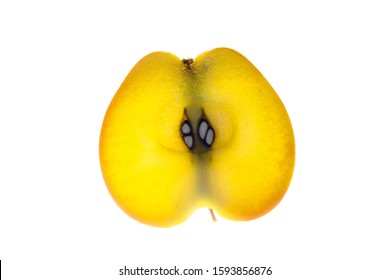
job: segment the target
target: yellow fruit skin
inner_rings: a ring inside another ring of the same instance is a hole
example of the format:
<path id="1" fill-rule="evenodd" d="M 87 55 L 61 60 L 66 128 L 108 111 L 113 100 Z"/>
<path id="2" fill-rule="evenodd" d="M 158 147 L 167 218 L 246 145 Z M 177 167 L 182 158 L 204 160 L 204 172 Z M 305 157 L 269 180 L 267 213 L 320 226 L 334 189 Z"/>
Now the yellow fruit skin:
<path id="1" fill-rule="evenodd" d="M 127 214 L 139 221 L 152 226 L 167 227 L 181 223 L 198 207 L 214 208 L 221 216 L 234 220 L 250 220 L 260 217 L 276 206 L 286 192 L 293 173 L 295 153 L 294 135 L 288 115 L 279 97 L 258 70 L 244 57 L 231 49 L 219 48 L 202 54 L 190 65 L 184 64 L 174 55 L 162 52 L 152 53 L 143 58 L 130 72 L 112 100 L 103 122 L 100 140 L 100 159 L 103 176 L 109 191 L 116 202 Z M 215 140 L 210 149 L 195 149 L 191 152 L 184 143 L 180 130 L 183 119 L 188 118 L 195 124 L 202 114 L 206 115 L 215 132 Z"/>

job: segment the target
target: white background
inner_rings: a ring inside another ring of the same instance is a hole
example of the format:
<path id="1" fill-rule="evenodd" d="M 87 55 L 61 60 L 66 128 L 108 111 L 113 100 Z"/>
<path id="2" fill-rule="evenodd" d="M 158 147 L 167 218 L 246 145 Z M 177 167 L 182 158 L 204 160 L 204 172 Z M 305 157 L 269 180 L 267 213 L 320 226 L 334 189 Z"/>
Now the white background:
<path id="1" fill-rule="evenodd" d="M 3 279 L 131 279 L 117 274 L 121 267 L 188 267 L 210 269 L 215 266 L 272 266 L 273 275 L 265 279 L 389 279 L 390 241 L 389 218 L 390 158 L 389 107 L 390 81 L 390 19 L 387 1 L 72 1 L 1 1 L 0 8 L 0 253 Z M 295 173 L 289 190 L 282 202 L 269 214 L 252 222 L 238 223 L 222 220 L 212 224 L 207 210 L 200 210 L 182 225 L 169 229 L 152 228 L 132 220 L 118 208 L 106 190 L 100 171 L 98 152 L 98 143 L 101 124 L 108 104 L 124 78 L 137 61 L 150 52 L 160 50 L 172 52 L 180 57 L 194 57 L 201 52 L 220 46 L 230 47 L 242 53 L 259 68 L 281 97 L 290 115 L 295 132 L 297 153 Z M 222 278 L 202 276 L 193 279 Z M 260 279 L 255 276 L 242 279 Z"/>

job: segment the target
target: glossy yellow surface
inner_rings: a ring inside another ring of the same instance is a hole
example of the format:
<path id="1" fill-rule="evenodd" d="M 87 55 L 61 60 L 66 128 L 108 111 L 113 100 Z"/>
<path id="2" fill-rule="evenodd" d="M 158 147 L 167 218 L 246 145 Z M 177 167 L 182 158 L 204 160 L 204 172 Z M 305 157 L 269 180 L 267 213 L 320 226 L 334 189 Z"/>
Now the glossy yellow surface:
<path id="1" fill-rule="evenodd" d="M 172 54 L 161 52 L 149 54 L 135 65 L 115 95 L 108 109 L 102 126 L 100 142 L 100 159 L 103 176 L 110 193 L 120 207 L 133 218 L 148 225 L 167 227 L 181 223 L 196 209 L 202 207 L 212 208 L 221 216 L 238 221 L 255 219 L 265 214 L 278 204 L 287 190 L 293 173 L 295 154 L 294 136 L 288 115 L 282 102 L 264 77 L 246 58 L 231 49 L 219 48 L 199 55 L 190 66 Z M 215 132 L 215 139 L 209 151 L 196 153 L 187 148 L 181 135 L 180 126 L 185 116 L 184 109 L 188 118 L 196 120 L 204 112 Z"/>

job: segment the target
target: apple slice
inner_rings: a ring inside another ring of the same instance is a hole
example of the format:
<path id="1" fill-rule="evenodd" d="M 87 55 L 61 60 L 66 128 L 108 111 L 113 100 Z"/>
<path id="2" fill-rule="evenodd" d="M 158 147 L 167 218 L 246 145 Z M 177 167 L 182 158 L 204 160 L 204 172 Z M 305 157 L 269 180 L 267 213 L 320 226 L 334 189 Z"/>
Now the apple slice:
<path id="1" fill-rule="evenodd" d="M 161 52 L 149 54 L 136 64 L 124 81 L 109 106 L 102 127 L 100 141 L 100 161 L 105 182 L 113 198 L 126 213 L 135 219 L 149 225 L 167 227 L 182 223 L 196 208 L 207 207 L 216 210 L 221 216 L 234 220 L 250 220 L 260 217 L 277 205 L 287 190 L 294 170 L 295 148 L 293 131 L 286 109 L 276 93 L 258 70 L 244 57 L 231 49 L 219 48 L 202 54 L 195 59 L 181 60 L 172 54 Z"/>

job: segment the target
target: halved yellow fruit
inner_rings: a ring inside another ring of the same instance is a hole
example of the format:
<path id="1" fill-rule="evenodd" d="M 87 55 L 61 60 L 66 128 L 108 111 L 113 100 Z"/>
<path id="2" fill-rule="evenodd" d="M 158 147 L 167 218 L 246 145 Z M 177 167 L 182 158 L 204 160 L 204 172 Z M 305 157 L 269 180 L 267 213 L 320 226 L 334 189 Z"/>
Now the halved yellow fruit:
<path id="1" fill-rule="evenodd" d="M 133 218 L 148 225 L 167 227 L 182 223 L 196 208 L 207 207 L 216 210 L 221 216 L 238 221 L 255 219 L 265 214 L 277 205 L 287 191 L 294 170 L 295 148 L 293 131 L 286 109 L 274 90 L 262 75 L 245 57 L 233 50 L 225 48 L 218 48 L 199 55 L 195 60 L 182 60 L 171 54 L 163 52 L 152 53 L 140 60 L 127 76 L 108 108 L 102 127 L 100 141 L 100 161 L 105 182 L 112 196 L 120 207 Z"/>

